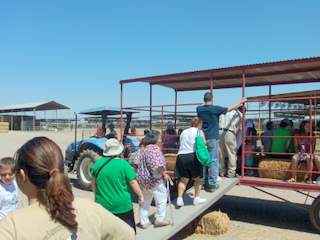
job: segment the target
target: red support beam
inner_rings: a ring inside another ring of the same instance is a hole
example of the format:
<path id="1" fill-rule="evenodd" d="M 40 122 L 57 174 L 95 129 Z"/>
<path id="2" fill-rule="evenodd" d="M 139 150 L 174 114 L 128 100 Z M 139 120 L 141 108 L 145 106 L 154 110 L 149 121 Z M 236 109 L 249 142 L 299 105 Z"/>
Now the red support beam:
<path id="1" fill-rule="evenodd" d="M 245 122 L 246 116 L 246 112 L 245 103 L 243 103 L 242 106 L 242 146 L 241 163 L 241 176 L 244 177 L 245 163 L 245 147 L 246 131 Z M 246 96 L 246 91 L 245 93 L 246 85 L 246 79 L 245 72 L 243 72 L 242 75 L 242 98 L 245 98 Z"/>
<path id="2" fill-rule="evenodd" d="M 296 190 L 304 190 L 309 192 L 312 191 L 316 192 L 320 192 L 320 185 L 316 184 L 298 183 L 290 183 L 278 180 L 268 179 L 264 178 L 246 177 L 241 177 L 240 180 L 240 185 L 254 186 L 257 187 L 268 187 L 281 189 Z"/>
<path id="3" fill-rule="evenodd" d="M 294 69 L 279 71 L 266 72 L 262 73 L 250 74 L 246 73 L 246 79 L 264 77 L 269 77 L 279 75 L 286 75 L 291 74 L 302 73 L 320 71 L 320 67 L 314 67 L 312 68 L 298 69 Z M 167 84 L 180 83 L 184 83 L 201 82 L 212 81 L 210 75 L 209 77 L 201 78 L 192 78 L 184 80 L 172 80 L 174 79 L 168 80 L 154 81 L 153 84 Z M 234 75 L 222 76 L 218 76 L 214 77 L 215 81 L 230 80 L 237 79 L 241 79 L 242 75 L 240 74 L 236 74 Z"/>
<path id="4" fill-rule="evenodd" d="M 120 89 L 120 109 L 121 107 L 120 114 L 120 133 L 121 141 L 122 143 L 124 133 L 123 132 L 123 104 L 124 106 L 123 97 L 123 85 L 121 82 Z"/>
<path id="5" fill-rule="evenodd" d="M 291 80 L 279 82 L 269 82 L 267 85 L 265 82 L 259 83 L 247 83 L 247 87 L 254 87 L 270 85 L 278 85 L 295 84 L 299 84 L 299 83 L 303 84 L 307 83 L 320 82 L 320 78 L 316 78 L 318 79 L 307 79 Z M 235 88 L 239 88 L 243 86 L 240 84 L 231 84 L 229 85 L 225 85 L 221 86 L 217 85 L 216 84 L 215 89 L 220 89 Z M 204 86 L 205 87 L 191 88 L 176 88 L 177 91 L 193 91 L 200 90 L 204 90 L 208 89 Z"/>

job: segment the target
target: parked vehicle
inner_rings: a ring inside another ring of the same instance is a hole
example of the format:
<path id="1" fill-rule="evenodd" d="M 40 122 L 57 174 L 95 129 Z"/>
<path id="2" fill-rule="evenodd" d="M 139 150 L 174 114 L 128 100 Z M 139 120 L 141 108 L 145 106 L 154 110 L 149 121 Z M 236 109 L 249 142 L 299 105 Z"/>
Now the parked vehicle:
<path id="1" fill-rule="evenodd" d="M 82 140 L 77 141 L 77 127 L 75 127 L 75 141 L 68 146 L 65 152 L 65 165 L 67 168 L 68 172 L 75 172 L 77 176 L 79 183 L 80 187 L 87 190 L 91 190 L 91 186 L 92 176 L 90 170 L 91 167 L 94 162 L 103 155 L 103 152 L 105 148 L 105 141 L 111 137 L 105 134 L 107 117 L 110 115 L 120 115 L 120 109 L 109 107 L 102 107 L 100 108 L 91 109 L 83 111 L 82 110 L 79 114 L 93 115 L 97 116 L 101 116 L 102 120 L 102 128 L 105 133 L 101 136 L 91 136 L 90 138 Z M 124 134 L 123 143 L 125 147 L 125 152 L 127 155 L 129 151 L 134 152 L 138 150 L 139 144 L 137 138 L 128 135 L 129 130 L 132 117 L 133 111 L 126 111 L 122 114 L 126 114 L 126 126 L 124 130 Z"/>

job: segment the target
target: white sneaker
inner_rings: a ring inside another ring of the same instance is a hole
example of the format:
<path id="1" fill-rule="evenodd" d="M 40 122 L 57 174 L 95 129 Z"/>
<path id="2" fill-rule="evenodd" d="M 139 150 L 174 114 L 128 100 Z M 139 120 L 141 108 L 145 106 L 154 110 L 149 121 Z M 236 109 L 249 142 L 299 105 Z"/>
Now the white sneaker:
<path id="1" fill-rule="evenodd" d="M 177 200 L 177 206 L 180 207 L 184 206 L 184 202 L 182 197 L 178 197 Z"/>
<path id="2" fill-rule="evenodd" d="M 217 176 L 217 182 L 220 182 L 222 179 L 220 176 Z"/>
<path id="3" fill-rule="evenodd" d="M 193 204 L 196 205 L 202 204 L 206 202 L 206 199 L 198 197 L 195 197 L 193 201 Z"/>

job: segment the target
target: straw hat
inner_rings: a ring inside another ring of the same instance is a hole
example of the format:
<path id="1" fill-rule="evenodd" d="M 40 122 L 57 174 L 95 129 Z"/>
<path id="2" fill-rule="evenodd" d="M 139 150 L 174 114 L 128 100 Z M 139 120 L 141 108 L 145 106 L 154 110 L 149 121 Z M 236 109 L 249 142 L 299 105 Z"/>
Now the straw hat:
<path id="1" fill-rule="evenodd" d="M 124 149 L 124 148 L 123 144 L 116 139 L 115 138 L 111 138 L 106 141 L 105 146 L 106 147 L 103 153 L 103 155 L 108 157 L 109 156 L 116 156 L 122 153 Z"/>

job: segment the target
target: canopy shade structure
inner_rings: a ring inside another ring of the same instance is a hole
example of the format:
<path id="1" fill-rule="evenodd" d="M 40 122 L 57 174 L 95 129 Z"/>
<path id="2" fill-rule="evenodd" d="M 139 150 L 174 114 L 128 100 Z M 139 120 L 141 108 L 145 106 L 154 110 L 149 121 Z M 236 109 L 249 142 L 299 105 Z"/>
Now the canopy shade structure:
<path id="1" fill-rule="evenodd" d="M 137 82 L 143 82 L 155 85 L 159 85 L 173 89 L 177 91 L 205 90 L 213 87 L 213 89 L 230 88 L 238 88 L 243 86 L 243 77 L 245 77 L 247 87 L 273 85 L 288 84 L 301 83 L 320 82 L 320 57 L 314 57 L 308 58 L 290 60 L 264 63 L 212 69 L 163 75 L 138 78 L 120 81 L 121 84 L 125 84 Z"/>
<path id="2" fill-rule="evenodd" d="M 6 113 L 21 112 L 38 111 L 55 110 L 70 109 L 70 108 L 66 106 L 61 104 L 54 101 L 51 101 L 47 102 L 33 103 L 25 104 L 21 104 L 4 107 L 0 108 L 0 113 Z"/>
<path id="3" fill-rule="evenodd" d="M 268 99 L 273 99 L 278 101 L 276 102 L 284 102 L 294 104 L 303 104 L 308 105 L 310 102 L 310 100 L 306 98 L 315 97 L 320 97 L 320 90 L 313 90 L 311 91 L 291 92 L 290 93 L 280 94 L 274 94 L 270 96 L 269 95 L 259 96 L 249 97 L 246 99 L 250 102 L 251 101 L 268 101 Z M 320 104 L 320 99 L 314 99 L 311 103 L 316 105 Z"/>
<path id="4" fill-rule="evenodd" d="M 119 108 L 107 106 L 103 106 L 101 107 L 93 108 L 81 111 L 79 114 L 94 115 L 120 115 L 121 113 L 121 109 Z M 135 111 L 131 111 L 127 110 L 122 112 L 125 114 L 128 113 L 136 113 Z"/>

